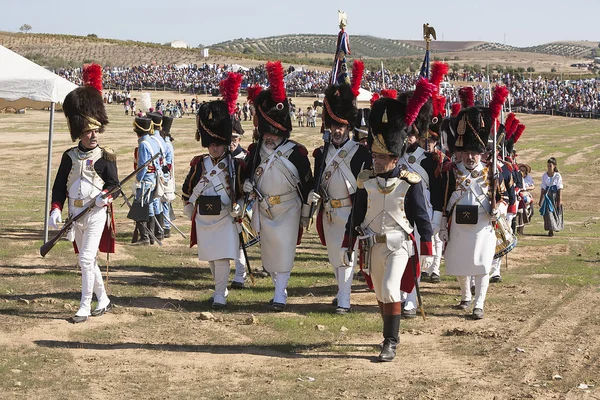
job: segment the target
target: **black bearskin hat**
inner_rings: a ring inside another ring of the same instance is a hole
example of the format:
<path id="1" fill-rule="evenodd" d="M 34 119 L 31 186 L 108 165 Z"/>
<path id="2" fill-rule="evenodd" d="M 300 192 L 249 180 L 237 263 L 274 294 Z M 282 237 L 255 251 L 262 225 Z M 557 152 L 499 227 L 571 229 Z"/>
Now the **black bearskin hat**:
<path id="1" fill-rule="evenodd" d="M 412 134 L 422 138 L 426 138 L 428 132 L 432 117 L 432 112 L 433 108 L 432 104 L 432 100 L 430 97 L 423 105 L 420 109 L 417 117 L 413 125 L 415 129 L 411 130 L 408 134 Z M 398 100 L 406 105 L 409 103 L 410 98 L 414 95 L 414 91 L 406 91 L 398 94 Z"/>
<path id="2" fill-rule="evenodd" d="M 144 117 L 136 117 L 133 123 L 134 133 L 135 131 L 138 136 L 143 136 L 147 134 L 152 134 L 152 121 L 150 118 Z"/>
<path id="3" fill-rule="evenodd" d="M 285 99 L 281 102 L 275 102 L 272 98 L 271 89 L 267 89 L 260 92 L 254 101 L 258 123 L 258 131 L 260 135 L 264 135 L 265 133 L 272 134 L 288 139 L 292 130 L 292 125 L 289 108 L 289 104 L 287 99 Z"/>
<path id="4" fill-rule="evenodd" d="M 455 153 L 457 150 L 455 146 L 456 137 L 456 133 L 453 129 L 456 117 L 448 117 L 450 118 L 445 118 L 441 121 L 440 130 L 440 135 L 443 135 L 444 139 L 443 141 L 447 147 L 447 148 L 451 155 Z"/>
<path id="5" fill-rule="evenodd" d="M 162 129 L 163 115 L 157 112 L 149 112 L 145 114 L 147 115 L 146 116 L 152 120 L 153 124 L 153 129 L 156 130 L 160 130 Z"/>
<path id="6" fill-rule="evenodd" d="M 368 121 L 369 125 L 368 148 L 374 153 L 386 154 L 399 157 L 403 154 L 409 128 L 404 121 L 406 110 L 406 104 L 395 99 L 384 97 L 380 97 L 372 106 Z"/>
<path id="7" fill-rule="evenodd" d="M 469 108 L 461 110 L 453 124 L 452 128 L 456 135 L 456 139 L 454 145 L 457 151 L 477 151 L 483 154 L 486 150 L 488 145 L 488 139 L 493 128 L 492 123 L 493 121 L 490 109 L 486 107 L 469 107 Z"/>
<path id="8" fill-rule="evenodd" d="M 232 122 L 227 103 L 220 100 L 201 104 L 198 110 L 197 117 L 197 123 L 196 140 L 201 142 L 202 146 L 206 148 L 212 143 L 219 145 L 230 145 L 232 136 Z"/>
<path id="9" fill-rule="evenodd" d="M 170 130 L 173 122 L 173 118 L 172 117 L 164 116 L 162 118 L 162 132 L 165 134 L 170 135 Z"/>
<path id="10" fill-rule="evenodd" d="M 63 105 L 63 111 L 67 119 L 68 125 L 73 142 L 77 141 L 83 133 L 97 129 L 100 133 L 104 132 L 105 125 L 109 123 L 104 104 L 101 92 L 94 87 L 90 86 L 84 86 L 73 90 L 66 96 Z"/>
<path id="11" fill-rule="evenodd" d="M 368 130 L 369 126 L 368 123 L 370 112 L 370 108 L 363 108 L 357 110 L 356 121 L 354 127 L 354 132 L 353 139 L 358 142 L 359 141 L 368 138 Z"/>
<path id="12" fill-rule="evenodd" d="M 357 112 L 356 99 L 350 84 L 343 84 L 341 85 L 335 84 L 327 87 L 325 91 L 325 97 L 323 103 L 324 110 L 323 115 L 324 123 L 325 127 L 330 128 L 332 124 L 339 125 L 348 125 L 349 129 L 353 129 L 356 125 Z"/>

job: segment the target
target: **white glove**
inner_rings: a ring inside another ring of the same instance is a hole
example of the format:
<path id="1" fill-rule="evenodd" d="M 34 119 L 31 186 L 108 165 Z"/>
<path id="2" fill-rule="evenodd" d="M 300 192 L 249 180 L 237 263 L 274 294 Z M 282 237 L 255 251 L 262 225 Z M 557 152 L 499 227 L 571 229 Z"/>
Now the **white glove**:
<path id="1" fill-rule="evenodd" d="M 101 208 L 102 208 L 108 205 L 113 202 L 113 201 L 112 195 L 111 195 L 105 198 L 101 197 L 103 196 L 109 191 L 105 190 L 104 190 L 96 197 L 95 202 L 96 207 Z"/>
<path id="2" fill-rule="evenodd" d="M 507 223 L 508 221 L 509 227 L 511 225 L 514 218 L 515 218 L 516 214 L 512 213 L 507 213 L 506 217 Z"/>
<path id="3" fill-rule="evenodd" d="M 342 247 L 340 250 L 340 255 L 343 262 L 345 266 L 352 267 L 354 267 L 355 263 L 355 255 L 354 250 L 350 256 L 349 256 L 347 247 Z"/>
<path id="4" fill-rule="evenodd" d="M 254 184 L 248 179 L 247 178 L 244 182 L 244 183 L 242 188 L 245 193 L 252 193 L 254 189 Z"/>
<path id="5" fill-rule="evenodd" d="M 442 212 L 438 211 L 434 211 L 432 217 L 431 224 L 434 237 L 440 231 L 440 227 L 443 226 L 445 227 L 447 224 L 447 218 L 444 218 Z"/>
<path id="6" fill-rule="evenodd" d="M 448 231 L 446 227 L 444 227 L 440 229 L 439 233 L 439 237 L 442 242 L 448 242 L 449 240 L 449 235 Z"/>
<path id="7" fill-rule="evenodd" d="M 440 232 L 440 226 L 435 223 L 432 220 L 431 225 L 433 233 L 433 237 L 434 236 Z"/>
<path id="8" fill-rule="evenodd" d="M 494 209 L 490 215 L 490 218 L 492 222 L 496 222 L 501 216 L 500 210 L 496 209 Z"/>
<path id="9" fill-rule="evenodd" d="M 321 197 L 320 195 L 313 190 L 311 190 L 308 195 L 307 198 L 307 203 L 310 204 L 316 204 L 320 201 Z"/>
<path id="10" fill-rule="evenodd" d="M 241 216 L 242 212 L 242 207 L 237 203 L 233 203 L 232 210 L 228 213 L 230 214 L 232 218 L 236 219 Z"/>
<path id="11" fill-rule="evenodd" d="M 426 270 L 430 268 L 433 263 L 434 259 L 434 256 L 432 255 L 422 255 L 424 256 L 420 256 L 420 265 L 422 270 Z"/>
<path id="12" fill-rule="evenodd" d="M 50 228 L 54 229 L 58 229 L 58 223 L 62 223 L 61 209 L 55 208 L 51 211 L 50 217 L 48 223 Z"/>
<path id="13" fill-rule="evenodd" d="M 194 204 L 190 203 L 189 203 L 185 205 L 183 209 L 184 214 L 188 217 L 188 219 L 192 220 L 194 216 L 195 207 Z"/>

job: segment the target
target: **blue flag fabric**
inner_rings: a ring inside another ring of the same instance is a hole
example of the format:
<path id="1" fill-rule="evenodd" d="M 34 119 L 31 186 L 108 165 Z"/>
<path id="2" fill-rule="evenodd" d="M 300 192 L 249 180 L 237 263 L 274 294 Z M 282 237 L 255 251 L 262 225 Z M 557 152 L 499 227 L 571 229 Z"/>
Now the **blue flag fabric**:
<path id="1" fill-rule="evenodd" d="M 422 78 L 428 79 L 429 77 L 430 63 L 429 50 L 426 50 L 425 56 L 421 67 L 419 77 Z"/>
<path id="2" fill-rule="evenodd" d="M 349 40 L 348 35 L 343 29 L 339 32 L 338 36 L 336 54 L 335 54 L 333 67 L 331 75 L 330 84 L 336 84 L 350 83 L 350 80 L 348 74 L 346 62 L 346 55 L 350 53 L 349 44 Z"/>

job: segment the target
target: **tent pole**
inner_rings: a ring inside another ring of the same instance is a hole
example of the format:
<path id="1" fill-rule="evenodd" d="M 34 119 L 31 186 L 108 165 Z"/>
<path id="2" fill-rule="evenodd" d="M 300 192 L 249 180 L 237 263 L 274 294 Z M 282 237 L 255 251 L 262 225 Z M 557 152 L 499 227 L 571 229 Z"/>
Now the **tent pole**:
<path id="1" fill-rule="evenodd" d="M 55 109 L 55 103 L 51 101 L 50 110 L 49 132 L 47 161 L 46 182 L 45 204 L 44 227 L 44 243 L 48 242 L 48 223 L 50 200 L 50 179 L 51 175 L 52 153 L 54 115 Z"/>

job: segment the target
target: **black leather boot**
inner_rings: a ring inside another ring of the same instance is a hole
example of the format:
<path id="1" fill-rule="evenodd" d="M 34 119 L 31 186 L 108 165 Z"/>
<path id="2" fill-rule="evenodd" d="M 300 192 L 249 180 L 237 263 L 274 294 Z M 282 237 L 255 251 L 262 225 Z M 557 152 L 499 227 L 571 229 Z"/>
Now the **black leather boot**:
<path id="1" fill-rule="evenodd" d="M 151 216 L 147 223 L 148 231 L 153 233 L 154 235 L 155 229 L 155 220 L 154 216 Z M 149 240 L 149 241 L 151 245 L 155 243 L 154 236 L 150 235 Z"/>
<path id="2" fill-rule="evenodd" d="M 401 315 L 384 315 L 383 318 L 384 327 L 383 328 L 383 333 L 384 339 L 382 351 L 378 357 L 378 361 L 383 362 L 388 362 L 393 360 L 396 354 L 396 348 L 399 341 L 399 331 Z"/>
<path id="3" fill-rule="evenodd" d="M 145 221 L 141 221 L 143 222 L 136 222 L 136 229 L 138 233 L 138 239 L 135 243 L 135 245 L 149 245 L 150 243 L 147 227 L 147 222 Z"/>

